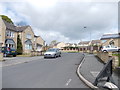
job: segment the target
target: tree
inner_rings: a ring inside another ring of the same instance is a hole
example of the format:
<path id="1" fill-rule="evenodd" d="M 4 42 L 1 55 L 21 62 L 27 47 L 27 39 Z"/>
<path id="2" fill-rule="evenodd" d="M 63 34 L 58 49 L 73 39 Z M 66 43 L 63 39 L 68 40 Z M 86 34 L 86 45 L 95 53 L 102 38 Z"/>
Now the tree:
<path id="1" fill-rule="evenodd" d="M 54 46 L 57 42 L 58 41 L 55 40 L 51 41 L 50 46 L 50 47 Z"/>
<path id="2" fill-rule="evenodd" d="M 7 16 L 3 15 L 0 15 L 2 18 L 4 20 L 9 23 L 12 23 L 13 24 L 12 20 Z"/>
<path id="3" fill-rule="evenodd" d="M 19 55 L 23 53 L 23 49 L 21 40 L 19 34 L 17 37 L 17 54 Z"/>

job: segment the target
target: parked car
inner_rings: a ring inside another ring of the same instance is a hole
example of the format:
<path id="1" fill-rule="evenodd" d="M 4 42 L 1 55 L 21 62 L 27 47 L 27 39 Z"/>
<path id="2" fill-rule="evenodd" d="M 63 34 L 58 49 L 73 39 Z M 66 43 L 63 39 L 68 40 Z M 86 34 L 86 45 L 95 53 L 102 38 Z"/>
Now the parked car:
<path id="1" fill-rule="evenodd" d="M 55 58 L 59 56 L 60 58 L 61 54 L 61 51 L 57 48 L 51 48 L 47 50 L 44 54 L 44 58 L 49 57 L 54 57 Z"/>
<path id="2" fill-rule="evenodd" d="M 9 55 L 13 55 L 11 56 L 16 57 L 17 54 L 16 49 L 14 49 L 7 47 L 1 47 L 0 50 L 1 48 L 0 52 L 1 51 L 5 57 Z"/>
<path id="3" fill-rule="evenodd" d="M 111 52 L 109 51 L 113 52 L 117 52 L 120 51 L 120 48 L 118 47 L 113 46 L 109 45 L 107 46 L 103 46 L 102 49 L 103 52 Z"/>

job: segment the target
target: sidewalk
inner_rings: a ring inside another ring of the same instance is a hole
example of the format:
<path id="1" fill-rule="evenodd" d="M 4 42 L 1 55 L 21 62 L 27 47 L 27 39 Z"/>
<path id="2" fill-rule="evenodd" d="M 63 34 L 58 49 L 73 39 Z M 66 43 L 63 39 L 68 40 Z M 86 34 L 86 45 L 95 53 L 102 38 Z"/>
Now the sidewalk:
<path id="1" fill-rule="evenodd" d="M 4 57 L 4 60 L 6 61 L 0 62 L 0 67 L 9 66 L 23 63 L 28 62 L 35 60 L 38 60 L 43 58 L 43 56 L 37 56 L 33 57 Z"/>
<path id="2" fill-rule="evenodd" d="M 92 83 L 96 80 L 95 79 L 104 66 L 105 65 L 101 62 L 100 61 L 99 59 L 92 54 L 85 54 L 85 60 L 81 66 L 80 71 L 79 71 L 85 79 Z M 120 84 L 119 86 L 120 82 L 118 84 L 118 75 L 117 74 L 113 72 L 113 75 L 112 76 L 114 81 L 116 85 L 120 88 Z M 101 86 L 102 84 L 103 86 L 103 83 L 101 84 L 102 83 L 97 84 Z M 120 76 L 119 77 L 120 79 Z"/>

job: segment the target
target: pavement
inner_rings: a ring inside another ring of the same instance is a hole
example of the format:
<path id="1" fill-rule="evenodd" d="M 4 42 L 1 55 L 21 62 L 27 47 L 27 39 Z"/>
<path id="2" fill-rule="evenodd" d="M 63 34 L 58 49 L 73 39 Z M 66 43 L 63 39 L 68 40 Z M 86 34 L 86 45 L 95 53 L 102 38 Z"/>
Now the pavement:
<path id="1" fill-rule="evenodd" d="M 95 80 L 95 79 L 104 66 L 104 63 L 99 60 L 101 59 L 99 59 L 95 56 L 92 54 L 85 54 L 85 57 L 83 62 L 79 70 L 79 72 L 87 81 L 88 82 L 92 83 L 93 84 Z M 117 73 L 113 72 L 112 76 L 114 81 L 116 85 L 120 88 L 120 77 Z M 98 86 L 102 86 L 104 84 L 102 83 L 98 83 Z"/>
<path id="2" fill-rule="evenodd" d="M 2 58 L 5 60 L 2 62 L 0 62 L 0 67 L 9 66 L 18 64 L 25 63 L 35 60 L 42 59 L 44 57 L 42 56 L 37 56 L 33 57 L 6 57 Z"/>
<path id="3" fill-rule="evenodd" d="M 76 73 L 77 68 L 80 62 L 82 61 L 83 55 L 79 53 L 62 53 L 61 57 L 53 58 L 48 58 L 46 59 L 38 57 L 33 57 L 35 58 L 30 57 L 29 59 L 33 58 L 32 59 L 32 61 L 25 63 L 23 63 L 15 65 L 6 66 L 2 67 L 2 87 L 5 88 L 90 88 L 84 84 L 79 78 Z M 27 59 L 29 58 L 20 58 L 23 60 Z"/>

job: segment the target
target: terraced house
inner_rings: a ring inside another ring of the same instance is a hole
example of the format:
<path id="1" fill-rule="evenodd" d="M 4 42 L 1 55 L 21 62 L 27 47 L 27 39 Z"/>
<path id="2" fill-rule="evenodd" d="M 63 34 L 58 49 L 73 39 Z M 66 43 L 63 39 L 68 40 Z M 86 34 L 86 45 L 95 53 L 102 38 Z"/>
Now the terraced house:
<path id="1" fill-rule="evenodd" d="M 22 43 L 23 49 L 23 53 L 30 53 L 32 51 L 38 50 L 38 48 L 40 52 L 41 51 L 43 46 L 44 46 L 44 40 L 39 36 L 35 37 L 35 35 L 31 27 L 29 26 L 16 26 L 12 23 L 9 23 L 4 20 L 0 17 L 0 45 L 3 46 L 9 47 L 11 48 L 15 48 L 16 50 L 17 46 L 17 36 L 19 35 L 20 38 Z"/>

